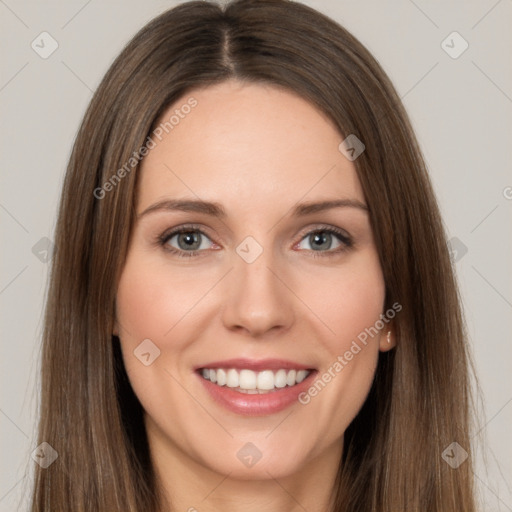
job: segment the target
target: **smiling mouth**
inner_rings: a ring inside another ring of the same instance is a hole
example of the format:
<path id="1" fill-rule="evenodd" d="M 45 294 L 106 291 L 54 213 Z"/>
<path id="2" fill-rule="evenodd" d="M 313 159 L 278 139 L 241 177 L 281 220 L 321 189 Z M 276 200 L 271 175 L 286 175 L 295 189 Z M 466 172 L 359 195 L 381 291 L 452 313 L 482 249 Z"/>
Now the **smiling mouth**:
<path id="1" fill-rule="evenodd" d="M 247 394 L 266 394 L 275 392 L 287 388 L 291 388 L 299 384 L 309 376 L 313 370 L 297 369 L 286 369 L 255 371 L 249 369 L 221 368 L 201 368 L 197 371 L 202 378 L 220 387 L 226 387 L 230 388 L 234 391 Z"/>

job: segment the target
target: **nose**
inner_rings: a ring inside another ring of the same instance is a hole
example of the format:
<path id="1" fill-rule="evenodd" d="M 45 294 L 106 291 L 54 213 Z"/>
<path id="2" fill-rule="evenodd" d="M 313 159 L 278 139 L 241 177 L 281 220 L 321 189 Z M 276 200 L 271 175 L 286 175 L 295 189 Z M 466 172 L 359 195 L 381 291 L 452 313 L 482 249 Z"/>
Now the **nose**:
<path id="1" fill-rule="evenodd" d="M 273 260 L 270 250 L 264 250 L 260 256 L 253 262 L 249 263 L 234 253 L 234 267 L 225 283 L 225 303 L 222 314 L 222 321 L 228 330 L 244 332 L 255 338 L 260 338 L 270 333 L 284 332 L 289 329 L 295 319 L 293 303 L 293 294 L 285 283 L 287 281 L 284 270 L 279 268 Z"/>

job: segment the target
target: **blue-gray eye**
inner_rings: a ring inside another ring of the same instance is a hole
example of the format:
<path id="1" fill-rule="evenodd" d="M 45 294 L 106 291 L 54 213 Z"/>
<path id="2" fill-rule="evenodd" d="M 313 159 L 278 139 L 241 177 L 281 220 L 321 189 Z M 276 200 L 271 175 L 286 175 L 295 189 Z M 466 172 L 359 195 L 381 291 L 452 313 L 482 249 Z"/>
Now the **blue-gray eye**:
<path id="1" fill-rule="evenodd" d="M 319 230 L 310 233 L 299 243 L 299 248 L 317 251 L 322 251 L 335 249 L 344 244 L 348 246 L 348 240 L 338 233 L 328 230 Z M 305 242 L 309 242 L 310 248 L 301 246 Z M 338 244 L 333 247 L 333 243 Z"/>
<path id="2" fill-rule="evenodd" d="M 191 229 L 178 232 L 172 233 L 165 239 L 165 243 L 176 249 L 184 251 L 193 251 L 207 249 L 208 247 L 206 240 L 210 240 L 204 234 L 197 230 L 189 230 Z M 177 247 L 170 242 L 175 238 L 177 242 Z"/>

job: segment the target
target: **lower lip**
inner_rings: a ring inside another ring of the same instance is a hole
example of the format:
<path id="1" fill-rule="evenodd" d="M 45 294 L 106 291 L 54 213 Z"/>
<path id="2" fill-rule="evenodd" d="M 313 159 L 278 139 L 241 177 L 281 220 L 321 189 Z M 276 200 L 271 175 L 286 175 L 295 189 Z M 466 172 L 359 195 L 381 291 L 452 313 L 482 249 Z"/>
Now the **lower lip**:
<path id="1" fill-rule="evenodd" d="M 226 386 L 219 386 L 203 378 L 198 372 L 196 374 L 203 384 L 205 388 L 214 400 L 221 405 L 236 414 L 248 416 L 262 416 L 276 413 L 285 409 L 298 401 L 298 396 L 308 388 L 317 372 L 313 370 L 302 382 L 293 386 L 282 388 L 263 394 L 254 394 L 240 393 Z"/>

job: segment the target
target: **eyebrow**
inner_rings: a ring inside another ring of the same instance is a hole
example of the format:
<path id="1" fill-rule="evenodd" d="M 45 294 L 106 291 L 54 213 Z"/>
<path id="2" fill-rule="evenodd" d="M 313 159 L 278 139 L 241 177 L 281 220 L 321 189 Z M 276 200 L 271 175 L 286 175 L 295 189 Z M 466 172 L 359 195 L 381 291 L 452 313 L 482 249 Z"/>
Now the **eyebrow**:
<path id="1" fill-rule="evenodd" d="M 223 219 L 227 216 L 226 212 L 221 204 L 214 202 L 187 199 L 177 200 L 166 199 L 158 202 L 150 206 L 138 215 L 138 219 L 151 213 L 165 211 L 179 211 L 200 213 Z M 296 205 L 292 210 L 292 216 L 303 217 L 315 213 L 336 208 L 356 208 L 368 212 L 369 210 L 365 204 L 356 199 L 337 199 L 314 202 L 307 202 Z"/>

